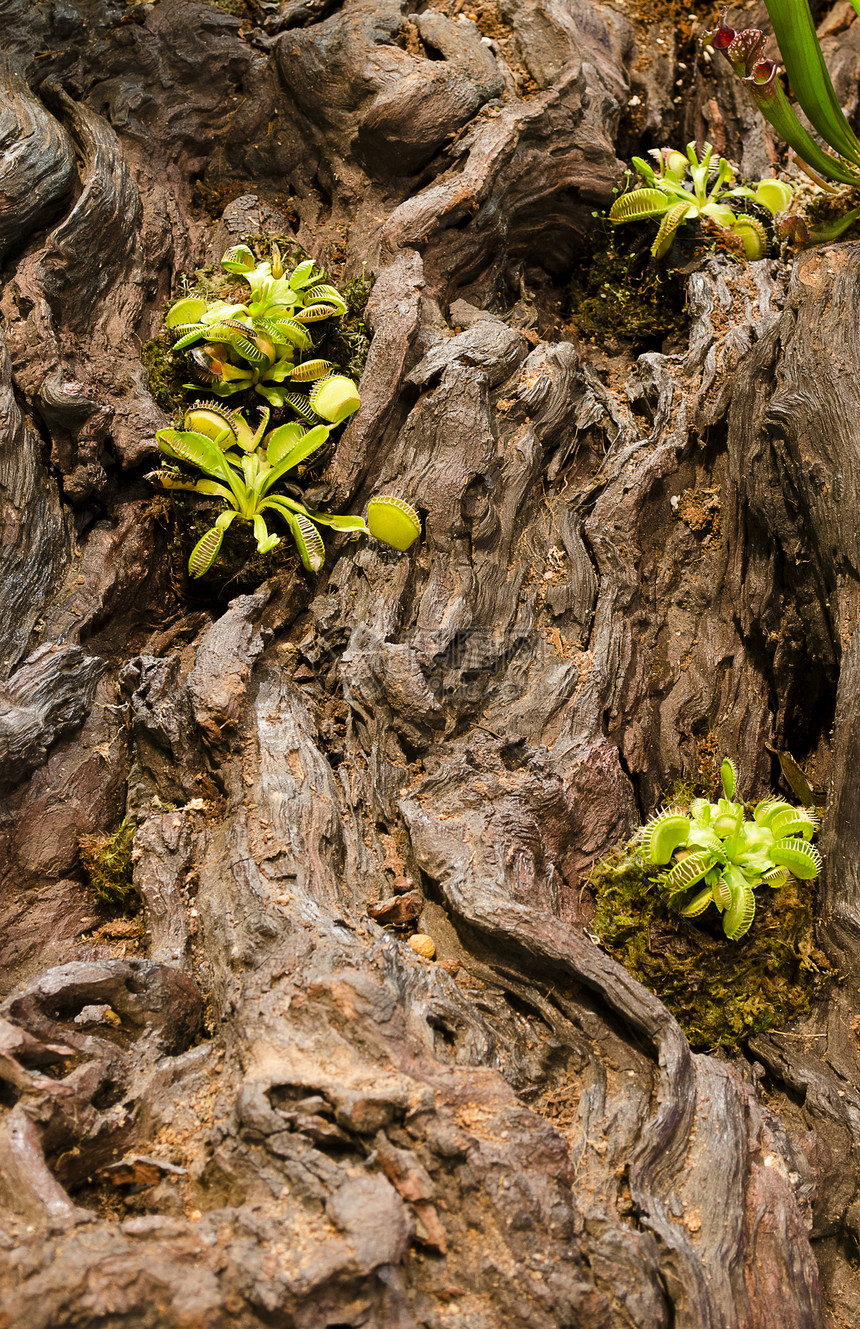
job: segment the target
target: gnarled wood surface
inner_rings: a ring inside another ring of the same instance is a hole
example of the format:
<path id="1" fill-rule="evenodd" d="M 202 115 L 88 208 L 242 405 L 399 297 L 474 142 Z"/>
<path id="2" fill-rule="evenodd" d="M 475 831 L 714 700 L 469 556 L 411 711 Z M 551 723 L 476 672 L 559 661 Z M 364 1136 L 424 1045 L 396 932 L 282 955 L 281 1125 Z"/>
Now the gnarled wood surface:
<path id="1" fill-rule="evenodd" d="M 680 349 L 608 361 L 564 331 L 557 292 L 632 146 L 708 134 L 753 173 L 767 169 L 768 141 L 722 71 L 697 65 L 677 102 L 674 28 L 586 0 L 414 4 L 401 0 L 249 2 L 239 18 L 204 3 L 5 0 L 1 119 L 0 650 L 2 1008 L 0 1012 L 0 1325 L 24 1329 L 94 1326 L 445 1329 L 840 1329 L 858 1319 L 860 1084 L 856 1034 L 860 899 L 858 433 L 858 246 L 848 244 L 742 267 L 716 258 L 689 279 L 689 333 Z M 172 584 L 168 540 L 144 478 L 164 416 L 150 395 L 140 355 L 179 279 L 245 233 L 287 229 L 338 278 L 374 271 L 363 401 L 322 481 L 320 497 L 357 512 L 371 492 L 395 492 L 421 506 L 425 536 L 408 554 L 336 539 L 323 575 L 284 574 L 230 601 L 183 602 Z M 751 794 L 769 789 L 775 772 L 765 742 L 815 761 L 829 786 L 819 933 L 844 975 L 805 1025 L 759 1037 L 736 1059 L 694 1055 L 668 1010 L 593 943 L 584 870 L 714 752 L 737 758 Z M 136 822 L 135 873 L 146 928 L 106 921 L 77 856 L 80 834 L 115 828 L 126 815 Z M 419 922 L 438 947 L 431 963 L 373 918 Z"/>

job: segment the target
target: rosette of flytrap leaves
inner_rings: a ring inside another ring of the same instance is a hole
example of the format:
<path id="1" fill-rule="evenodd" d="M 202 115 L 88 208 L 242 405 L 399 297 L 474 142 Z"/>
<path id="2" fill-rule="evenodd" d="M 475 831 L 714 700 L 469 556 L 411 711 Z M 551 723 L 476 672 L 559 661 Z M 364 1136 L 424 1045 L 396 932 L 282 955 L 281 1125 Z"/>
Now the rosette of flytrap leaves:
<path id="1" fill-rule="evenodd" d="M 176 336 L 173 351 L 187 350 L 191 370 L 221 399 L 252 388 L 276 408 L 290 407 L 310 423 L 322 419 L 335 426 L 347 418 L 361 404 L 356 385 L 345 376 L 332 373 L 332 362 L 312 356 L 313 340 L 308 326 L 346 313 L 346 302 L 310 259 L 300 263 L 287 276 L 277 246 L 272 246 L 272 261 L 258 261 L 246 245 L 237 245 L 223 255 L 220 266 L 246 282 L 250 291 L 243 303 L 186 296 L 172 305 L 165 318 L 166 327 Z M 295 389 L 311 384 L 307 393 Z M 198 385 L 186 384 L 193 391 Z"/>
<path id="2" fill-rule="evenodd" d="M 668 904 L 687 917 L 697 917 L 713 904 L 721 914 L 724 934 L 735 941 L 748 932 L 755 915 L 755 889 L 763 885 L 778 889 L 792 876 L 804 881 L 816 878 L 822 864 L 818 851 L 810 842 L 819 824 L 815 815 L 805 808 L 797 808 L 779 799 L 770 799 L 757 803 L 749 821 L 743 804 L 734 800 L 737 776 L 734 764 L 726 757 L 721 768 L 723 795 L 715 804 L 701 798 L 693 799 L 687 811 L 664 809 L 645 826 L 641 838 L 641 854 L 646 863 L 665 868 L 654 879 Z"/>
<path id="3" fill-rule="evenodd" d="M 740 255 L 752 260 L 767 256 L 768 238 L 762 222 L 744 208 L 749 203 L 765 209 L 772 216 L 785 211 L 791 203 L 792 189 L 784 182 L 773 179 L 760 180 L 754 188 L 734 184 L 734 171 L 725 158 L 719 158 L 717 166 L 712 166 L 713 148 L 706 142 L 700 159 L 694 143 L 689 143 L 685 154 L 665 148 L 649 151 L 656 162 L 656 169 L 641 158 L 633 157 L 632 164 L 646 185 L 621 194 L 607 214 L 613 226 L 636 221 L 658 220 L 659 228 L 650 253 L 656 258 L 662 258 L 668 251 L 680 226 L 686 222 L 698 220 L 712 226 L 736 247 Z"/>
<path id="4" fill-rule="evenodd" d="M 165 428 L 155 435 L 166 460 L 173 462 L 148 476 L 167 490 L 183 490 L 224 501 L 225 508 L 195 546 L 189 558 L 189 574 L 198 579 L 214 565 L 226 533 L 236 519 L 252 523 L 258 551 L 264 555 L 279 545 L 280 535 L 270 532 L 266 522 L 279 518 L 290 530 L 306 570 L 317 571 L 324 565 L 325 551 L 319 526 L 368 534 L 400 550 L 408 548 L 421 532 L 419 516 L 405 501 L 382 495 L 370 501 L 367 523 L 359 516 L 329 514 L 307 508 L 286 478 L 324 446 L 331 430 L 322 424 L 309 429 L 294 421 L 266 431 L 271 412 L 264 408 L 257 429 L 252 429 L 240 411 L 231 411 L 217 402 L 199 403 L 185 412 L 183 429 Z M 188 472 L 201 471 L 205 478 L 196 478 Z"/>

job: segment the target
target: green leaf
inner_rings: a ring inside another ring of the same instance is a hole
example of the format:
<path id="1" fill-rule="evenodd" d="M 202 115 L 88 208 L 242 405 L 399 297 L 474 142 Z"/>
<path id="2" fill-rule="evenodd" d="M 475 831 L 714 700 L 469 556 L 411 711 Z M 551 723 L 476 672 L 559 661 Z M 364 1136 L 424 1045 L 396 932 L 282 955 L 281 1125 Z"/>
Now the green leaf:
<path id="1" fill-rule="evenodd" d="M 156 439 L 162 451 L 172 458 L 196 467 L 210 475 L 226 479 L 225 471 L 229 469 L 221 450 L 213 440 L 197 432 L 167 428 L 156 432 Z"/>
<path id="2" fill-rule="evenodd" d="M 821 858 L 817 849 L 804 841 L 791 838 L 778 840 L 770 847 L 770 858 L 778 865 L 787 867 L 794 876 L 802 880 L 811 880 L 818 876 L 821 868 Z"/>
<path id="3" fill-rule="evenodd" d="M 368 527 L 364 519 L 359 516 L 322 513 L 318 511 L 312 511 L 310 515 L 314 522 L 340 531 L 369 533 Z"/>
<path id="4" fill-rule="evenodd" d="M 196 402 L 184 412 L 184 430 L 195 432 L 209 438 L 224 450 L 236 444 L 238 431 L 238 417 L 236 413 L 213 402 Z"/>
<path id="5" fill-rule="evenodd" d="M 308 517 L 301 513 L 291 513 L 286 515 L 303 564 L 308 571 L 317 572 L 323 567 L 325 559 L 325 549 L 319 532 Z"/>
<path id="6" fill-rule="evenodd" d="M 316 359 L 301 363 L 293 368 L 290 375 L 293 380 L 299 382 L 311 382 L 327 376 L 332 368 L 332 362 L 324 359 Z"/>
<path id="7" fill-rule="evenodd" d="M 258 513 L 253 516 L 253 525 L 259 554 L 265 554 L 272 551 L 280 542 L 280 538 L 275 534 L 269 533 L 262 515 Z"/>
<path id="8" fill-rule="evenodd" d="M 255 392 L 262 396 L 275 408 L 279 409 L 283 407 L 287 396 L 283 389 L 259 383 L 254 386 Z"/>
<path id="9" fill-rule="evenodd" d="M 196 579 L 204 575 L 212 566 L 220 550 L 224 534 L 234 518 L 238 515 L 234 510 L 220 515 L 215 525 L 206 532 L 197 543 L 191 553 L 188 566 L 191 577 Z"/>
<path id="10" fill-rule="evenodd" d="M 323 321 L 337 314 L 338 310 L 333 304 L 327 303 L 318 303 L 306 306 L 296 312 L 295 319 L 301 323 Z"/>
<path id="11" fill-rule="evenodd" d="M 248 246 L 240 244 L 227 250 L 222 257 L 221 265 L 228 273 L 245 275 L 256 267 L 256 259 Z"/>
<path id="12" fill-rule="evenodd" d="M 256 368 L 271 365 L 271 357 L 263 350 L 257 344 L 250 336 L 233 335 L 231 339 L 231 346 L 234 352 Z"/>
<path id="13" fill-rule="evenodd" d="M 223 498 L 229 502 L 233 503 L 233 495 L 229 489 L 215 481 L 202 479 L 197 481 L 189 481 L 180 479 L 167 472 L 154 472 L 150 478 L 157 481 L 165 488 L 171 490 L 181 490 L 198 493 L 207 496 L 215 496 Z"/>
<path id="14" fill-rule="evenodd" d="M 341 423 L 359 408 L 361 402 L 359 393 L 355 383 L 344 375 L 332 375 L 316 382 L 310 392 L 309 397 L 310 405 L 317 415 L 336 425 Z"/>
<path id="15" fill-rule="evenodd" d="M 764 207 L 774 216 L 778 213 L 786 211 L 790 207 L 793 196 L 793 192 L 790 186 L 782 181 L 774 179 L 766 179 L 758 182 L 754 196 L 757 202 Z"/>
<path id="16" fill-rule="evenodd" d="M 657 178 L 654 168 L 643 159 L 634 155 L 631 159 L 631 164 L 639 175 L 645 180 L 648 185 L 654 186 Z M 659 158 L 662 166 L 662 155 L 658 149 L 653 149 L 652 152 Z M 686 159 L 684 164 L 686 168 Z"/>
<path id="17" fill-rule="evenodd" d="M 636 190 L 623 195 L 616 200 L 609 211 L 608 218 L 611 223 L 616 225 L 628 222 L 661 216 L 673 206 L 673 200 L 657 188 Z M 690 205 L 695 201 L 690 195 Z"/>
<path id="18" fill-rule="evenodd" d="M 737 770 L 733 762 L 727 757 L 722 760 L 720 775 L 722 787 L 726 798 L 730 800 L 733 798 L 737 783 Z"/>
<path id="19" fill-rule="evenodd" d="M 661 890 L 669 896 L 690 888 L 702 880 L 713 866 L 714 858 L 712 853 L 706 851 L 698 853 L 690 853 L 674 866 L 660 881 Z"/>
<path id="20" fill-rule="evenodd" d="M 203 299 L 195 297 L 189 297 L 179 300 L 172 305 L 165 316 L 165 328 L 173 329 L 180 325 L 186 324 L 190 325 L 199 323 L 207 308 L 207 302 Z"/>
<path id="21" fill-rule="evenodd" d="M 292 361 L 288 359 L 283 359 L 272 364 L 261 373 L 261 380 L 268 382 L 281 383 L 291 377 L 292 369 Z"/>
<path id="22" fill-rule="evenodd" d="M 747 259 L 751 261 L 759 260 L 767 256 L 769 247 L 767 234 L 761 222 L 750 216 L 739 216 L 734 221 L 731 228 L 740 239 Z"/>
<path id="23" fill-rule="evenodd" d="M 749 89 L 758 108 L 781 137 L 791 146 L 806 165 L 827 178 L 854 185 L 860 183 L 860 171 L 826 152 L 816 143 L 798 119 L 787 98 L 778 76 L 777 67 L 773 61 L 765 60 L 758 63 L 751 76 L 743 80 Z"/>
<path id="24" fill-rule="evenodd" d="M 279 405 L 289 404 L 298 414 L 311 423 L 315 424 L 317 417 L 311 406 L 308 398 L 297 393 L 289 392 L 280 392 L 281 398 Z"/>
<path id="25" fill-rule="evenodd" d="M 706 886 L 694 894 L 688 902 L 680 906 L 680 913 L 687 917 L 695 917 L 704 912 L 713 901 L 712 891 L 710 886 Z"/>
<path id="26" fill-rule="evenodd" d="M 264 440 L 266 449 L 266 457 L 270 466 L 276 466 L 304 436 L 306 432 L 302 424 L 294 421 L 271 430 Z"/>
<path id="27" fill-rule="evenodd" d="M 312 338 L 305 327 L 294 319 L 286 317 L 259 319 L 260 324 L 271 336 L 273 331 L 280 339 L 282 344 L 289 344 L 301 350 L 308 350 L 313 344 Z"/>
<path id="28" fill-rule="evenodd" d="M 304 294 L 305 301 L 313 303 L 324 302 L 333 306 L 337 315 L 344 315 L 347 311 L 347 305 L 338 291 L 330 284 L 313 285 Z"/>
<path id="29" fill-rule="evenodd" d="M 644 828 L 642 839 L 642 851 L 646 861 L 656 865 L 669 863 L 674 851 L 680 846 L 686 844 L 691 827 L 690 819 L 682 814 L 669 812 L 665 812 L 653 818 Z"/>
<path id="30" fill-rule="evenodd" d="M 714 901 L 718 909 L 722 912 L 729 908 L 732 902 L 732 894 L 730 885 L 721 870 L 711 887 Z"/>
<path id="31" fill-rule="evenodd" d="M 260 490 L 261 494 L 265 495 L 284 474 L 293 469 L 309 456 L 320 449 L 327 442 L 330 430 L 324 426 L 317 426 L 307 432 L 302 437 L 265 477 Z"/>
<path id="32" fill-rule="evenodd" d="M 175 351 L 180 351 L 209 335 L 209 330 L 202 324 L 191 325 L 184 323 L 175 326 L 173 330 L 180 334 L 172 348 Z"/>
<path id="33" fill-rule="evenodd" d="M 798 836 L 809 842 L 818 826 L 817 818 L 799 809 L 781 811 L 770 820 L 769 829 L 777 840 Z"/>
<path id="34" fill-rule="evenodd" d="M 300 291 L 313 284 L 323 274 L 319 274 L 314 261 L 309 259 L 302 262 L 294 269 L 289 279 L 289 284 L 293 290 Z"/>
<path id="35" fill-rule="evenodd" d="M 732 903 L 723 915 L 723 929 L 727 938 L 731 940 L 738 940 L 748 931 L 754 919 L 756 906 L 754 892 L 749 883 L 742 881 L 733 887 L 732 894 Z"/>

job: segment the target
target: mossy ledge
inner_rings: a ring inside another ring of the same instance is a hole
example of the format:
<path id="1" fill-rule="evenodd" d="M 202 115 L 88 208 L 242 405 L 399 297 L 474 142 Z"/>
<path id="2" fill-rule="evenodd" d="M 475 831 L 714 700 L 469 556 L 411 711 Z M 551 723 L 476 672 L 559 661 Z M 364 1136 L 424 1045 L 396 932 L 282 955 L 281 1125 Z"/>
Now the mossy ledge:
<path id="1" fill-rule="evenodd" d="M 693 922 L 668 909 L 652 879 L 656 869 L 644 862 L 634 840 L 614 850 L 591 869 L 590 881 L 597 900 L 593 927 L 604 948 L 670 1009 L 695 1050 L 738 1047 L 747 1036 L 782 1026 L 809 1012 L 811 998 L 834 976 L 826 957 L 815 945 L 813 926 L 814 882 L 790 881 L 779 890 L 757 890 L 757 913 L 752 930 L 738 942 L 727 941 L 713 910 Z"/>

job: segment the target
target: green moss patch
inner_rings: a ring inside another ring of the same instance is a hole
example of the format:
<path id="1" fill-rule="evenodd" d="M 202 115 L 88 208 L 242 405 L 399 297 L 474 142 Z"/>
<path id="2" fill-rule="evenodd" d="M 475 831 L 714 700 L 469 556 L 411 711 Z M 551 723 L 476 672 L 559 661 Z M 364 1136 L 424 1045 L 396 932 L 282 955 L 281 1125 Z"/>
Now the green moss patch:
<path id="1" fill-rule="evenodd" d="M 125 819 L 117 830 L 109 834 L 92 834 L 79 837 L 78 843 L 80 858 L 92 886 L 103 901 L 113 907 L 130 912 L 139 906 L 140 899 L 132 878 L 132 851 L 136 825 Z"/>
<path id="2" fill-rule="evenodd" d="M 659 349 L 663 340 L 682 329 L 685 322 L 686 290 L 684 276 L 651 258 L 649 249 L 653 236 L 642 234 L 636 227 L 614 229 L 602 223 L 589 238 L 587 251 L 582 254 L 569 290 L 571 319 L 582 339 L 608 349 L 617 341 L 636 351 Z"/>
<path id="3" fill-rule="evenodd" d="M 589 874 L 597 905 L 593 927 L 605 949 L 665 1004 L 678 1021 L 695 1050 L 738 1046 L 746 1036 L 784 1025 L 809 1011 L 810 999 L 828 979 L 829 962 L 815 945 L 813 929 L 814 883 L 789 881 L 781 890 L 761 889 L 756 892 L 757 913 L 750 933 L 734 943 L 724 938 L 715 908 L 695 920 L 687 920 L 669 909 L 652 880 L 656 869 L 644 863 L 632 841 L 600 861 Z"/>
<path id="4" fill-rule="evenodd" d="M 158 405 L 170 416 L 181 416 L 190 396 L 183 386 L 189 375 L 183 357 L 172 355 L 172 338 L 169 332 L 164 331 L 145 344 L 140 355 L 148 373 L 149 390 Z"/>

